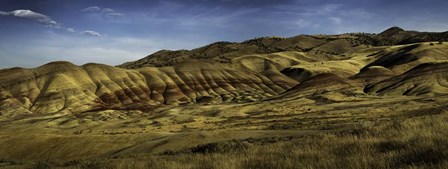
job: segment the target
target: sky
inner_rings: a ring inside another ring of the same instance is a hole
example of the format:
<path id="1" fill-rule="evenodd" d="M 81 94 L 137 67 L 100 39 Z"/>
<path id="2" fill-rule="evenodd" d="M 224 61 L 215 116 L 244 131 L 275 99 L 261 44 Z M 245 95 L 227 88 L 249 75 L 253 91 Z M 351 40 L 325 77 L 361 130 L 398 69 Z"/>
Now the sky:
<path id="1" fill-rule="evenodd" d="M 33 68 L 54 61 L 67 61 L 80 65 L 92 62 L 112 65 L 116 65 L 126 62 L 136 60 L 162 49 L 174 50 L 185 49 L 194 49 L 218 41 L 238 42 L 257 37 L 272 36 L 292 37 L 301 34 L 335 34 L 351 32 L 363 32 L 378 33 L 392 26 L 398 26 L 408 30 L 448 32 L 448 23 L 446 19 L 448 15 L 448 0 L 409 0 L 405 1 L 393 0 L 0 0 L 0 68 L 19 67 Z"/>

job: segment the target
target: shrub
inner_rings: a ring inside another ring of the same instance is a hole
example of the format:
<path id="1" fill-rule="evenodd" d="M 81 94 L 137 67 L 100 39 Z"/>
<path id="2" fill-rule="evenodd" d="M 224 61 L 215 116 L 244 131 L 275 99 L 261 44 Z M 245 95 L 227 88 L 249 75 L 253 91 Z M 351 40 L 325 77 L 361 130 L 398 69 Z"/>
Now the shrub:
<path id="1" fill-rule="evenodd" d="M 237 140 L 231 140 L 233 141 L 228 141 L 212 143 L 200 145 L 196 147 L 191 150 L 192 153 L 224 153 L 237 152 L 241 152 L 245 150 L 249 147 L 249 143 Z"/>
<path id="2" fill-rule="evenodd" d="M 56 167 L 57 165 L 54 161 L 48 160 L 41 160 L 43 161 L 39 161 L 34 165 L 33 169 L 50 169 Z"/>

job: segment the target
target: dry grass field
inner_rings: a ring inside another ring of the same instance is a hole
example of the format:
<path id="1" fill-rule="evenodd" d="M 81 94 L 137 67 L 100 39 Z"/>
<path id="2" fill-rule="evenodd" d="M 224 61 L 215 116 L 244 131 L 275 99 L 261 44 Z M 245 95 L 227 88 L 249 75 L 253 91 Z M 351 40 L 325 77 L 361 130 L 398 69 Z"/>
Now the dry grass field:
<path id="1" fill-rule="evenodd" d="M 0 141 L 0 153 L 9 156 L 3 156 L 1 166 L 9 168 L 29 167 L 34 168 L 445 168 L 448 163 L 446 151 L 448 147 L 447 132 L 448 109 L 445 103 L 448 98 L 438 97 L 428 98 L 412 97 L 388 98 L 364 98 L 364 100 L 319 104 L 311 100 L 280 100 L 234 105 L 190 105 L 164 109 L 154 115 L 149 114 L 97 123 L 91 122 L 90 126 L 62 129 L 59 125 L 51 126 L 60 121 L 70 121 L 66 119 L 33 119 L 7 124 L 3 123 Z M 86 120 L 80 117 L 79 121 Z"/>

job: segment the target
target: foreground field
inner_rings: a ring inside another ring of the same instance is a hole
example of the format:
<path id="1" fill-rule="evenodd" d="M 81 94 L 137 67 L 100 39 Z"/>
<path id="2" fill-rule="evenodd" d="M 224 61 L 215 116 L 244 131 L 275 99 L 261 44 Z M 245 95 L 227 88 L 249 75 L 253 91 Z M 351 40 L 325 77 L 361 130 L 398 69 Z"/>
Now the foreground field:
<path id="1" fill-rule="evenodd" d="M 48 161 L 39 162 L 35 167 L 64 166 L 68 168 L 194 168 L 252 168 L 256 169 L 263 168 L 448 168 L 448 138 L 439 136 L 448 134 L 447 113 L 438 115 L 420 117 L 404 120 L 396 120 L 378 126 L 360 125 L 351 132 L 324 134 L 299 138 L 292 138 L 286 139 L 278 138 L 255 140 L 257 139 L 249 139 L 241 141 L 229 141 L 203 145 L 177 154 L 117 159 L 99 160 L 73 161 L 61 164 L 56 162 Z"/>
<path id="2" fill-rule="evenodd" d="M 71 123 L 65 116 L 30 119 L 6 122 L 2 122 L 2 132 L 0 136 L 0 153 L 4 155 L 0 166 L 8 168 L 182 168 L 446 168 L 448 164 L 448 141 L 446 136 L 448 129 L 448 109 L 445 105 L 446 97 L 423 98 L 419 97 L 376 97 L 366 96 L 354 101 L 323 103 L 307 99 L 284 99 L 233 105 L 189 105 L 172 108 L 162 108 L 155 113 L 141 114 L 125 119 L 112 119 L 108 121 L 95 121 L 76 127 L 61 128 L 60 122 Z M 76 117 L 75 121 L 82 121 L 86 118 L 102 118 L 101 117 Z M 189 116 L 190 120 L 183 120 L 187 114 L 197 116 Z M 143 122 L 149 123 L 149 125 L 134 126 Z"/>

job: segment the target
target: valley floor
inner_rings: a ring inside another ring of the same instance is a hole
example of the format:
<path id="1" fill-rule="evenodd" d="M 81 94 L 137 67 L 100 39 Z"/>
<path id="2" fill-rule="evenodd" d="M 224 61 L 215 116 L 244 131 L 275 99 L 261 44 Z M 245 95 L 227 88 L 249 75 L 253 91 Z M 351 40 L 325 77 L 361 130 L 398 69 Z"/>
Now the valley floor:
<path id="1" fill-rule="evenodd" d="M 317 98 L 283 98 L 242 104 L 163 106 L 150 111 L 106 111 L 67 115 L 38 116 L 5 120 L 1 121 L 0 140 L 0 167 L 9 168 L 444 168 L 448 167 L 448 120 L 447 96 L 427 97 L 392 97 L 362 96 L 351 98 L 328 95 Z"/>

